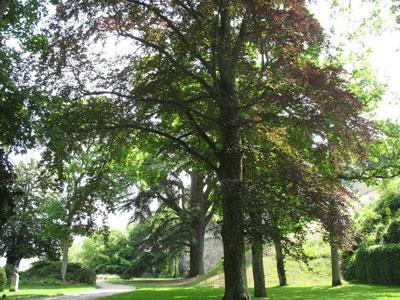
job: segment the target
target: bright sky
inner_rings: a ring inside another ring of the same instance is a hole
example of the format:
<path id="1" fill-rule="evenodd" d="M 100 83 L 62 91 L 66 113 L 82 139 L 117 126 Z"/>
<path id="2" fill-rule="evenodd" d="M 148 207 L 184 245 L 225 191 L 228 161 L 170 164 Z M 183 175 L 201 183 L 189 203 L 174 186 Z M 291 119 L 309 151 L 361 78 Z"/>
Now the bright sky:
<path id="1" fill-rule="evenodd" d="M 341 0 L 337 1 L 342 8 L 332 8 L 331 4 L 334 0 L 317 0 L 310 5 L 311 9 L 329 35 L 333 47 L 340 45 L 344 45 L 344 52 L 348 55 L 355 55 L 360 54 L 366 49 L 370 48 L 369 62 L 377 77 L 380 82 L 387 84 L 387 88 L 384 100 L 378 107 L 376 118 L 383 119 L 389 118 L 393 120 L 398 120 L 400 116 L 400 107 L 399 103 L 400 87 L 400 27 L 396 24 L 394 16 L 390 12 L 390 8 L 393 0 L 368 1 L 362 0 Z M 377 23 L 380 30 L 376 30 Z M 349 36 L 355 37 L 352 41 Z M 367 26 L 360 26 L 365 23 Z"/>
<path id="2" fill-rule="evenodd" d="M 381 119 L 389 118 L 395 120 L 399 119 L 400 115 L 400 106 L 398 103 L 398 95 L 400 95 L 400 58 L 399 54 L 400 44 L 400 29 L 396 30 L 394 18 L 389 11 L 391 0 L 386 0 L 374 1 L 375 5 L 378 1 L 382 11 L 375 13 L 382 18 L 381 30 L 377 33 L 372 26 L 362 31 L 360 25 L 363 21 L 370 25 L 377 23 L 377 19 L 371 17 L 374 10 L 373 4 L 360 0 L 339 0 L 345 9 L 339 12 L 336 7 L 334 11 L 330 6 L 331 0 L 316 0 L 310 6 L 312 11 L 319 20 L 329 35 L 333 46 L 344 45 L 345 53 L 351 55 L 360 54 L 363 50 L 362 49 L 370 48 L 370 63 L 380 81 L 387 83 L 388 87 L 383 102 L 378 106 L 377 117 Z M 104 45 L 99 45 L 99 48 L 93 51 L 103 51 L 109 57 L 114 57 L 118 54 L 124 53 L 129 47 L 123 43 L 118 44 L 115 40 L 110 40 Z M 120 214 L 113 214 L 109 216 L 109 225 L 114 228 L 120 229 L 124 229 L 128 223 L 130 214 L 126 213 Z M 24 156 L 13 156 L 11 161 L 16 162 L 32 158 L 39 159 L 40 155 L 38 151 L 31 150 Z M 351 41 L 347 36 L 356 34 L 357 38 Z M 360 47 L 363 43 L 366 47 Z M 351 10 L 347 10 L 350 6 Z"/>

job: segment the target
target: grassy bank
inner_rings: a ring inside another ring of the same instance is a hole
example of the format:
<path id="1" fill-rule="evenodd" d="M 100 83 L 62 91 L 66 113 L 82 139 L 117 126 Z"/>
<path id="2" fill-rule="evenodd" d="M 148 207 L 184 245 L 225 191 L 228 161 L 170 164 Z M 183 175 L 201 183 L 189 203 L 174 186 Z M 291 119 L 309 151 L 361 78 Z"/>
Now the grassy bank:
<path id="1" fill-rule="evenodd" d="M 263 299 L 276 300 L 296 299 L 319 300 L 388 300 L 400 299 L 400 288 L 369 285 L 355 285 L 346 283 L 342 286 L 334 288 L 330 287 L 330 259 L 322 258 L 315 259 L 310 262 L 311 270 L 301 263 L 291 260 L 286 261 L 286 267 L 289 285 L 288 287 L 277 287 L 279 281 L 276 272 L 275 261 L 270 257 L 266 257 L 264 263 L 266 276 L 268 297 Z M 218 266 L 209 273 L 201 276 L 200 279 L 168 281 L 161 281 L 137 279 L 126 281 L 119 280 L 118 283 L 124 283 L 138 287 L 134 292 L 103 298 L 108 300 L 121 299 L 143 300 L 158 299 L 162 300 L 183 299 L 200 299 L 204 300 L 215 299 L 221 299 L 223 295 L 223 284 L 224 280 L 222 270 L 222 266 Z M 248 282 L 251 293 L 253 285 L 251 265 L 247 268 Z"/>

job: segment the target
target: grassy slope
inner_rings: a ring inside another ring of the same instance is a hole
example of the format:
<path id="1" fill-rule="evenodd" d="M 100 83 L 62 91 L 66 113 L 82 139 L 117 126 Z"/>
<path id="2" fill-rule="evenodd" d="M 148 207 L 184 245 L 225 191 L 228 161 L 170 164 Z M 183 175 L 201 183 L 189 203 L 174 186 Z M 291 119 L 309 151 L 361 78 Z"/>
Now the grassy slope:
<path id="1" fill-rule="evenodd" d="M 96 288 L 96 287 L 92 285 L 80 284 L 69 285 L 71 286 L 60 285 L 56 286 L 52 285 L 21 285 L 19 292 L 10 292 L 6 291 L 4 292 L 0 292 L 0 296 L 5 293 L 8 297 L 7 299 L 26 299 L 33 298 L 50 296 L 71 294 L 79 292 L 92 290 Z"/>
<path id="2" fill-rule="evenodd" d="M 329 259 L 322 258 L 314 260 L 311 264 L 314 270 L 310 271 L 303 265 L 291 260 L 287 262 L 286 267 L 290 286 L 283 288 L 277 287 L 278 281 L 275 269 L 275 261 L 271 258 L 265 258 L 265 265 L 268 291 L 269 300 L 299 299 L 320 300 L 389 300 L 400 299 L 400 289 L 395 287 L 388 287 L 365 285 L 354 285 L 346 284 L 340 287 L 332 288 L 329 286 L 330 282 L 330 270 Z M 139 289 L 133 292 L 104 298 L 110 300 L 114 299 L 123 300 L 127 299 L 138 300 L 143 300 L 158 299 L 162 300 L 183 299 L 221 299 L 223 295 L 223 288 L 218 288 L 223 282 L 223 276 L 219 274 L 208 277 L 204 275 L 201 282 L 191 281 L 191 286 L 173 286 L 158 284 L 153 281 L 146 285 L 143 281 L 125 281 L 125 283 L 137 286 Z M 251 270 L 249 266 L 248 271 L 249 287 L 253 286 Z"/>

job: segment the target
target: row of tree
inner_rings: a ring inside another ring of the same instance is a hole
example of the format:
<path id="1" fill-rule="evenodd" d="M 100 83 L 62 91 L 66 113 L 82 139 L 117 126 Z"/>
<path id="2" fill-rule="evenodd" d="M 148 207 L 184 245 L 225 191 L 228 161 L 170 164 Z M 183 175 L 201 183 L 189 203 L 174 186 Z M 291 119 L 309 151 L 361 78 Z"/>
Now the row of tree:
<path id="1" fill-rule="evenodd" d="M 40 17 L 49 5 L 39 1 L 1 1 L 1 55 L 7 58 L 0 68 L 9 78 L 1 88 L 2 113 L 10 122 L 1 123 L 3 153 L 35 142 L 43 148 L 45 186 L 38 195 L 35 180 L 13 189 L 11 170 L 4 158 L 2 214 L 13 207 L 11 198 L 22 203 L 18 220 L 36 208 L 35 199 L 39 197 L 45 204 L 50 235 L 44 237 L 59 242 L 63 258 L 62 278 L 64 279 L 73 234 L 88 234 L 95 225 L 96 214 L 122 207 L 135 210 L 135 220 L 152 219 L 155 232 L 170 233 L 152 235 L 155 244 L 162 248 L 169 239 L 176 239 L 176 249 L 187 243 L 190 250 L 190 277 L 204 272 L 202 261 L 205 229 L 214 214 L 220 222 L 224 248 L 225 300 L 251 299 L 247 289 L 245 250 L 247 241 L 251 244 L 256 297 L 265 295 L 265 282 L 262 265 L 263 243 L 273 240 L 278 254 L 284 249 L 301 257 L 301 242 L 310 221 L 320 221 L 331 244 L 333 285 L 340 284 L 338 249 L 346 242 L 349 225 L 348 204 L 353 197 L 342 180 L 372 178 L 397 175 L 396 152 L 391 151 L 393 142 L 381 137 L 395 125 L 375 124 L 364 117 L 372 104 L 362 91 L 350 87 L 340 62 L 326 54 L 327 44 L 320 24 L 309 12 L 305 1 L 241 1 L 237 0 L 155 1 L 80 1 L 68 0 L 57 4 L 55 14 L 49 18 Z M 123 42 L 129 50 L 119 56 L 95 50 L 112 38 Z M 26 233 L 21 226 L 14 231 L 1 229 L 1 233 L 15 239 L 6 245 L 19 245 L 18 233 Z M 10 37 L 19 39 L 21 50 L 5 46 Z M 279 261 L 281 284 L 286 284 L 283 263 Z M 15 247 L 8 256 L 9 260 L 20 261 Z M 185 176 L 190 178 L 190 186 L 182 182 Z M 166 218 L 155 217 L 162 212 Z"/>

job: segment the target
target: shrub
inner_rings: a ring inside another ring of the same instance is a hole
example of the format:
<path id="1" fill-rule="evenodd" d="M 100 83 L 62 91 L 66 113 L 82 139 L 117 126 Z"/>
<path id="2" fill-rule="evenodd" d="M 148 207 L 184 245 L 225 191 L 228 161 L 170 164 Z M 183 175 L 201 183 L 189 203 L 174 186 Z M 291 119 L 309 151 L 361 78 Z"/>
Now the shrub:
<path id="1" fill-rule="evenodd" d="M 375 246 L 367 248 L 360 248 L 351 256 L 345 259 L 342 270 L 345 279 L 352 282 L 377 284 L 390 285 L 400 285 L 400 244 L 383 244 L 385 245 Z"/>
<path id="2" fill-rule="evenodd" d="M 0 268 L 0 291 L 4 291 L 4 290 L 6 286 L 7 280 L 6 273 L 4 268 Z"/>
<path id="3" fill-rule="evenodd" d="M 400 220 L 393 220 L 389 225 L 386 233 L 384 237 L 385 244 L 386 243 L 399 243 L 400 245 Z"/>
<path id="4" fill-rule="evenodd" d="M 34 282 L 48 284 L 52 284 L 56 283 L 60 281 L 61 273 L 61 261 L 49 261 L 45 260 L 43 261 L 39 261 L 33 264 L 31 268 L 22 274 L 23 278 L 30 282 Z M 67 268 L 66 281 L 74 283 L 79 283 L 94 284 L 96 281 L 96 274 L 91 268 L 82 265 L 78 263 L 69 263 Z"/>

